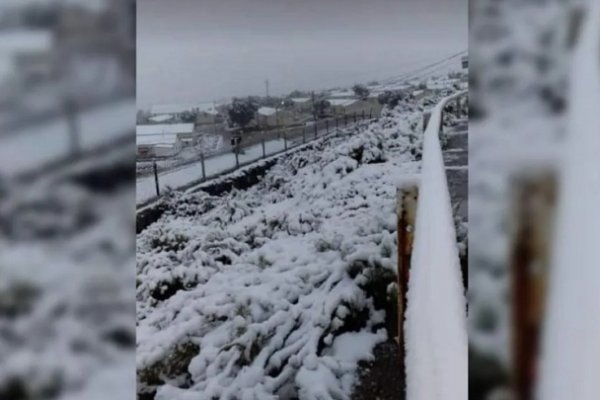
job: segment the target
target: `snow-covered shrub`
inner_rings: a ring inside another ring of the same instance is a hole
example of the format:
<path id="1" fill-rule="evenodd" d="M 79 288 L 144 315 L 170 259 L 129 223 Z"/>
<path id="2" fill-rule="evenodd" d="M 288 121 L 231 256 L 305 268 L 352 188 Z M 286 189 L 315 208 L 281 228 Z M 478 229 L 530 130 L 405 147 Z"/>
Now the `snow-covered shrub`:
<path id="1" fill-rule="evenodd" d="M 178 197 L 170 212 L 138 236 L 137 284 L 138 318 L 137 358 L 140 395 L 158 400 L 231 398 L 252 399 L 298 398 L 304 400 L 348 398 L 357 380 L 358 361 L 372 359 L 373 347 L 388 338 L 386 313 L 394 313 L 397 300 L 394 290 L 396 257 L 394 212 L 397 180 L 402 174 L 416 172 L 419 166 L 411 156 L 409 135 L 415 131 L 421 113 L 396 107 L 374 123 L 357 124 L 335 136 L 324 138 L 279 160 L 258 183 L 243 191 L 235 190 L 218 197 L 197 194 Z M 202 199 L 210 205 L 203 208 Z"/>

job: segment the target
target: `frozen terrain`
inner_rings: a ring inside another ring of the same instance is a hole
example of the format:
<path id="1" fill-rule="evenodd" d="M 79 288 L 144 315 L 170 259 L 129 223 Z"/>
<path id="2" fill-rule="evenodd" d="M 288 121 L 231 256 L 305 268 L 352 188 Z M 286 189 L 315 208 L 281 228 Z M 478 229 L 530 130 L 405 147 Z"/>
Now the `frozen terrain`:
<path id="1" fill-rule="evenodd" d="M 90 399 L 131 400 L 135 395 L 134 374 L 135 352 L 134 308 L 132 303 L 134 275 L 133 260 L 134 244 L 131 232 L 133 191 L 120 185 L 109 192 L 99 192 L 63 176 L 56 179 L 39 182 L 29 187 L 8 187 L 0 195 L 0 334 L 0 399 L 36 399 L 51 398 L 59 400 Z M 130 153 L 119 160 L 111 160 L 108 169 L 118 162 L 131 165 Z"/>
<path id="2" fill-rule="evenodd" d="M 164 216 L 137 236 L 137 363 L 139 396 L 166 400 L 228 398 L 257 399 L 349 399 L 357 380 L 358 362 L 373 359 L 373 346 L 388 339 L 385 309 L 396 303 L 395 273 L 396 263 L 396 189 L 399 183 L 419 172 L 418 150 L 421 127 L 421 111 L 402 103 L 393 111 L 384 111 L 379 121 L 339 131 L 338 135 L 321 139 L 281 159 L 255 186 L 216 197 L 200 192 L 182 195 L 175 193 L 163 199 L 168 208 Z"/>

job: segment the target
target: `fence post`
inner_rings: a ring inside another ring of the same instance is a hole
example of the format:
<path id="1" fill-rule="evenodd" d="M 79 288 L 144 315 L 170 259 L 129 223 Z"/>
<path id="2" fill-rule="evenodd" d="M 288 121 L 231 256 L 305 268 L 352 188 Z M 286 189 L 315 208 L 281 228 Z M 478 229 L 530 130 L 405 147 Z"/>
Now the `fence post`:
<path id="1" fill-rule="evenodd" d="M 202 180 L 206 180 L 205 162 L 204 152 L 202 151 L 200 154 L 201 160 L 202 176 Z"/>
<path id="2" fill-rule="evenodd" d="M 366 114 L 364 108 L 362 111 L 362 120 L 365 120 L 366 118 Z"/>
<path id="3" fill-rule="evenodd" d="M 324 121 L 326 122 L 326 132 L 328 135 L 329 131 L 329 120 Z"/>
<path id="4" fill-rule="evenodd" d="M 397 257 L 398 261 L 397 268 L 398 300 L 397 298 L 398 313 L 397 318 L 398 339 L 400 355 L 400 371 L 405 374 L 405 340 L 403 327 L 407 305 L 407 298 L 408 284 L 410 276 L 410 264 L 412 255 L 417 205 L 419 192 L 418 187 L 415 185 L 397 189 L 397 202 L 396 206 L 397 224 Z"/>
<path id="5" fill-rule="evenodd" d="M 266 158 L 266 151 L 265 144 L 265 140 L 264 136 L 261 136 L 261 141 L 262 153 L 262 157 L 265 158 Z"/>
<path id="6" fill-rule="evenodd" d="M 314 123 L 314 138 L 316 139 L 318 137 L 317 126 L 317 120 L 315 120 Z"/>
<path id="7" fill-rule="evenodd" d="M 288 148 L 287 135 L 285 131 L 283 132 L 284 144 L 284 150 L 286 150 L 287 152 Z"/>
<path id="8" fill-rule="evenodd" d="M 153 164 L 153 169 L 155 181 L 155 185 L 156 195 L 159 196 L 160 196 L 160 191 L 159 187 L 158 174 L 156 161 L 154 161 Z"/>
<path id="9" fill-rule="evenodd" d="M 306 142 L 306 126 L 303 126 L 303 144 L 307 143 Z"/>
<path id="10" fill-rule="evenodd" d="M 239 168 L 239 147 L 240 147 L 239 143 L 240 142 L 236 143 L 234 150 L 236 162 L 236 169 Z"/>
<path id="11" fill-rule="evenodd" d="M 335 127 L 337 131 L 338 128 L 338 118 L 336 115 L 335 120 Z"/>
<path id="12" fill-rule="evenodd" d="M 427 128 L 427 126 L 429 122 L 431 116 L 431 112 L 429 111 L 425 111 L 423 114 L 423 131 L 424 133 Z"/>
<path id="13" fill-rule="evenodd" d="M 353 120 L 355 124 L 357 121 L 357 114 L 355 110 L 353 114 Z"/>
<path id="14" fill-rule="evenodd" d="M 512 383 L 517 399 L 530 399 L 533 395 L 538 360 L 547 284 L 549 276 L 550 252 L 553 219 L 556 205 L 556 180 L 552 172 L 525 177 L 514 180 L 512 241 L 510 251 L 510 268 L 512 292 L 512 349 L 513 369 Z"/>
<path id="15" fill-rule="evenodd" d="M 456 112 L 456 117 L 459 118 L 460 118 L 461 114 L 461 106 L 460 97 L 457 97 L 455 102 Z"/>

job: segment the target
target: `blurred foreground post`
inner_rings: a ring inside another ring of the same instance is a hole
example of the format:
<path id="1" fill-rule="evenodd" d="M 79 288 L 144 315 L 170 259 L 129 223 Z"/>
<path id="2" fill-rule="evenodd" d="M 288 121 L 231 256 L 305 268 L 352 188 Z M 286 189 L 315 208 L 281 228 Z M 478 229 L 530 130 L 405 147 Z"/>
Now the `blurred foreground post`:
<path id="1" fill-rule="evenodd" d="M 551 239 L 556 203 L 556 178 L 551 172 L 545 172 L 541 174 L 518 178 L 514 183 L 513 215 L 514 221 L 513 239 L 510 252 L 510 266 L 512 293 L 512 349 L 513 371 L 512 382 L 517 400 L 532 400 L 538 373 L 540 342 L 545 312 L 546 290 L 549 272 Z"/>
<path id="2" fill-rule="evenodd" d="M 266 153 L 265 142 L 264 136 L 262 136 L 261 139 L 262 155 L 264 159 L 266 157 Z"/>
<path id="3" fill-rule="evenodd" d="M 284 144 L 284 150 L 286 150 L 287 152 L 288 148 L 287 135 L 285 131 L 283 132 Z"/>
<path id="4" fill-rule="evenodd" d="M 410 275 L 410 266 L 412 254 L 414 237 L 414 231 L 416 220 L 416 214 L 419 191 L 417 185 L 397 189 L 397 202 L 396 206 L 397 226 L 397 259 L 398 257 L 397 272 L 398 295 L 397 299 L 398 307 L 398 340 L 400 356 L 400 370 L 405 375 L 405 352 L 404 325 L 407 297 L 408 284 Z"/>
<path id="5" fill-rule="evenodd" d="M 202 171 L 202 180 L 206 180 L 205 162 L 204 152 L 202 151 L 200 154 L 201 165 Z"/>
<path id="6" fill-rule="evenodd" d="M 157 166 L 156 161 L 153 161 L 153 170 L 155 181 L 156 196 L 160 196 L 159 184 L 158 177 Z"/>
<path id="7" fill-rule="evenodd" d="M 67 121 L 70 147 L 70 154 L 73 156 L 77 156 L 81 150 L 80 143 L 79 132 L 79 128 L 77 118 L 77 107 L 75 101 L 70 98 L 65 99 L 63 104 L 65 116 Z"/>

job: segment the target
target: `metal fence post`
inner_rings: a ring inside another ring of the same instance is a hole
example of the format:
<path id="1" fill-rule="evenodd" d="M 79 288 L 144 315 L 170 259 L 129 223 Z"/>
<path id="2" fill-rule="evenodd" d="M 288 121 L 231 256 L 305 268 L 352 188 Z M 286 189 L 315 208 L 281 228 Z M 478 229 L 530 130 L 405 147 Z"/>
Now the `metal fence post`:
<path id="1" fill-rule="evenodd" d="M 236 168 L 239 168 L 239 143 L 236 143 L 234 150 L 236 162 Z"/>
<path id="2" fill-rule="evenodd" d="M 416 214 L 419 192 L 417 185 L 404 188 L 398 188 L 397 193 L 396 213 L 397 219 L 397 260 L 398 258 L 397 271 L 398 297 L 397 300 L 398 312 L 397 319 L 398 339 L 400 354 L 400 370 L 403 374 L 405 370 L 405 349 L 404 324 L 405 316 L 407 305 L 407 298 L 408 284 L 410 276 L 410 266 L 412 255 L 416 221 Z"/>
<path id="3" fill-rule="evenodd" d="M 307 143 L 306 142 L 306 128 L 304 125 L 303 130 L 303 144 Z"/>
<path id="4" fill-rule="evenodd" d="M 512 385 L 518 399 L 532 399 L 538 370 L 539 348 L 544 317 L 550 266 L 552 235 L 554 230 L 553 223 L 557 200 L 556 196 L 557 186 L 555 175 L 548 171 L 539 175 L 518 177 L 513 182 L 514 189 L 513 198 L 513 213 L 512 240 L 510 254 L 510 268 L 512 292 L 511 316 L 512 322 L 512 354 L 513 370 Z"/>
<path id="5" fill-rule="evenodd" d="M 328 135 L 329 131 L 329 120 L 324 121 L 326 122 L 326 132 Z"/>
<path id="6" fill-rule="evenodd" d="M 160 191 L 159 187 L 158 174 L 156 161 L 154 161 L 153 164 L 153 169 L 155 181 L 156 196 L 160 196 Z"/>
<path id="7" fill-rule="evenodd" d="M 288 148 L 287 135 L 285 131 L 283 132 L 284 144 L 284 150 L 286 150 L 287 152 Z"/>
<path id="8" fill-rule="evenodd" d="M 202 151 L 200 154 L 201 160 L 202 176 L 202 180 L 206 180 L 205 162 L 204 152 Z"/>
<path id="9" fill-rule="evenodd" d="M 266 152 L 265 143 L 265 139 L 263 135 L 261 138 L 262 155 L 263 158 L 266 158 Z"/>
<path id="10" fill-rule="evenodd" d="M 357 121 L 357 115 L 356 111 L 354 111 L 353 118 L 354 123 L 358 122 Z"/>

